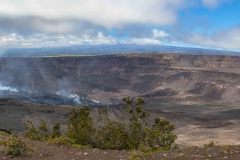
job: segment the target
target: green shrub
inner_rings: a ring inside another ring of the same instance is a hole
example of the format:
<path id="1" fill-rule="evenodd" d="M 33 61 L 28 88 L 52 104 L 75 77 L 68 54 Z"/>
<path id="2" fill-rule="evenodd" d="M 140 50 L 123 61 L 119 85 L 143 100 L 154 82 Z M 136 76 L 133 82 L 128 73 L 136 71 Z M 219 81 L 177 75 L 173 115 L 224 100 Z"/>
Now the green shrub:
<path id="1" fill-rule="evenodd" d="M 231 146 L 229 145 L 225 145 L 221 146 L 221 153 L 225 154 L 229 154 L 231 151 Z M 217 146 L 215 144 L 210 147 L 210 148 L 213 147 Z"/>
<path id="2" fill-rule="evenodd" d="M 52 144 L 62 146 L 70 146 L 74 144 L 75 143 L 74 140 L 65 136 L 59 136 L 61 137 L 50 138 L 48 141 L 49 144 Z"/>
<path id="3" fill-rule="evenodd" d="M 61 136 L 61 130 L 60 123 L 56 123 L 56 125 L 55 123 L 52 129 L 51 138 L 57 138 Z"/>
<path id="4" fill-rule="evenodd" d="M 170 121 L 164 118 L 157 118 L 151 128 L 146 128 L 146 134 L 145 141 L 152 149 L 157 148 L 170 149 L 172 145 L 175 141 L 177 137 L 176 136 L 173 132 L 174 128 L 174 125 L 170 123 Z"/>
<path id="5" fill-rule="evenodd" d="M 14 157 L 26 154 L 27 150 L 28 150 L 26 144 L 22 141 L 23 140 L 15 136 L 11 136 L 7 138 L 3 141 L 3 145 L 5 146 L 4 154 L 5 152 L 6 154 L 11 156 Z"/>
<path id="6" fill-rule="evenodd" d="M 32 140 L 41 140 L 41 137 L 38 131 L 35 127 L 33 123 L 34 122 L 28 121 L 25 123 L 26 132 L 25 130 L 24 136 Z"/>
<path id="7" fill-rule="evenodd" d="M 102 110 L 98 110 L 97 120 L 98 120 L 95 124 L 90 114 L 90 109 L 87 107 L 78 108 L 72 110 L 69 116 L 68 124 L 68 129 L 65 135 L 61 135 L 61 130 L 59 122 L 55 124 L 52 129 L 52 133 L 49 133 L 46 122 L 42 120 L 40 124 L 37 128 L 32 124 L 34 123 L 28 121 L 26 127 L 26 131 L 25 136 L 33 140 L 45 140 L 49 139 L 49 143 L 60 145 L 73 146 L 90 146 L 102 149 L 115 149 L 120 150 L 124 149 L 129 150 L 140 150 L 144 152 L 148 152 L 152 150 L 161 149 L 170 149 L 174 143 L 177 137 L 173 132 L 174 126 L 170 121 L 164 118 L 157 118 L 153 124 L 148 124 L 147 118 L 149 114 L 143 109 L 144 99 L 140 97 L 133 99 L 128 97 L 123 99 L 126 104 L 126 112 L 123 113 L 124 121 L 114 121 L 109 117 L 106 107 Z"/>
<path id="8" fill-rule="evenodd" d="M 38 128 L 38 132 L 40 139 L 44 140 L 48 138 L 49 137 L 49 133 L 48 128 L 46 122 L 47 121 L 42 120 L 41 119 L 40 124 Z"/>
<path id="9" fill-rule="evenodd" d="M 43 120 L 41 120 L 40 124 L 37 128 L 33 123 L 34 122 L 28 121 L 25 123 L 26 132 L 25 130 L 24 136 L 32 140 L 37 140 L 41 141 L 43 140 L 47 140 L 49 136 L 49 133 L 46 122 Z"/>
<path id="10" fill-rule="evenodd" d="M 67 134 L 69 138 L 71 138 L 75 140 L 75 143 L 83 145 L 87 145 L 92 143 L 92 139 L 94 134 L 93 123 L 92 119 L 90 116 L 90 109 L 87 107 L 82 107 L 84 108 L 74 109 L 70 114 L 68 124 L 68 130 Z"/>
<path id="11" fill-rule="evenodd" d="M 128 133 L 126 129 L 122 123 L 118 122 L 109 121 L 104 127 L 98 130 L 96 135 L 94 147 L 96 147 L 102 149 L 115 149 L 119 150 L 124 149 L 128 149 L 130 148 L 129 144 L 130 138 Z"/>
<path id="12" fill-rule="evenodd" d="M 144 148 L 148 150 L 149 148 L 154 149 L 160 148 L 165 149 L 170 149 L 172 145 L 175 141 L 177 137 L 176 136 L 173 132 L 174 128 L 174 125 L 168 120 L 164 118 L 157 118 L 152 126 L 150 128 L 146 120 L 147 116 L 148 118 L 148 113 L 143 110 L 142 105 L 146 102 L 144 102 L 143 98 L 139 97 L 134 101 L 131 101 L 131 103 L 129 103 L 129 98 L 126 98 L 125 100 L 127 104 L 130 108 L 131 112 L 129 112 L 129 130 L 131 137 L 131 148 L 134 149 Z M 145 145 L 144 147 L 142 146 Z"/>
<path id="13" fill-rule="evenodd" d="M 130 105 L 134 102 L 133 101 L 130 97 L 125 97 L 124 99 L 123 97 L 123 102 L 124 102 L 129 105 Z"/>
<path id="14" fill-rule="evenodd" d="M 131 160 L 142 160 L 146 159 L 145 156 L 146 155 L 142 152 L 134 150 L 135 151 L 131 151 L 129 154 L 129 155 L 128 159 Z"/>
<path id="15" fill-rule="evenodd" d="M 142 142 L 141 143 L 138 148 L 138 151 L 145 153 L 149 153 L 153 151 L 153 148 L 146 144 L 147 143 Z"/>
<path id="16" fill-rule="evenodd" d="M 138 149 L 140 145 L 144 140 L 145 133 L 144 130 L 145 126 L 147 125 L 145 119 L 147 118 L 148 114 L 143 110 L 142 105 L 145 103 L 143 99 L 144 98 L 138 97 L 129 104 L 130 103 L 127 103 L 130 111 L 128 115 L 129 119 L 129 133 L 131 138 L 130 143 L 131 149 Z"/>
<path id="17" fill-rule="evenodd" d="M 209 141 L 209 143 L 204 145 L 203 147 L 206 148 L 211 148 L 215 146 L 215 145 L 214 141 Z"/>
<path id="18" fill-rule="evenodd" d="M 129 125 L 129 133 L 131 138 L 130 143 L 131 149 L 138 149 L 138 148 L 140 144 L 142 140 L 143 142 L 144 136 L 143 127 L 141 122 L 140 122 L 136 119 L 132 119 Z"/>

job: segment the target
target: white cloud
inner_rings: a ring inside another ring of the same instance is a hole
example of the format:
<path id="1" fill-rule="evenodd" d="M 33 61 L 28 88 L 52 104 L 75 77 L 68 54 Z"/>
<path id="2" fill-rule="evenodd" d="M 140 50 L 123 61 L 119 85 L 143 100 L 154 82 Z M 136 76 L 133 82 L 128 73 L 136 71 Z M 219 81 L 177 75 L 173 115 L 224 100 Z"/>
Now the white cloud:
<path id="1" fill-rule="evenodd" d="M 223 31 L 217 32 L 211 35 L 197 34 L 190 35 L 186 40 L 186 42 L 197 45 L 202 46 L 214 48 L 228 49 L 235 50 L 240 50 L 240 28 L 232 28 L 234 29 Z"/>
<path id="2" fill-rule="evenodd" d="M 183 44 L 186 46 L 196 46 L 194 47 L 200 46 L 200 47 L 224 49 L 233 50 L 240 50 L 240 28 L 233 28 L 233 29 L 222 31 L 217 32 L 210 35 L 205 34 L 195 33 L 190 34 L 186 33 L 184 34 L 183 38 L 174 36 L 167 33 L 161 30 L 153 29 L 149 35 L 144 37 L 130 37 L 124 40 L 120 39 L 107 35 L 102 32 L 96 32 L 95 34 L 91 34 L 85 33 L 80 35 L 68 34 L 57 35 L 55 34 L 35 34 L 27 36 L 20 35 L 16 33 L 13 33 L 5 35 L 0 35 L 0 47 L 4 48 L 13 47 L 21 47 L 25 48 L 30 47 L 58 47 L 76 45 L 90 45 L 113 44 L 126 44 L 149 45 L 165 45 L 163 44 L 176 45 Z"/>
<path id="3" fill-rule="evenodd" d="M 149 36 L 143 37 L 133 37 L 128 39 L 124 41 L 120 41 L 119 43 L 124 44 L 128 44 L 145 45 L 162 45 L 168 40 L 166 39 L 170 37 L 170 35 L 164 31 L 156 29 L 152 29 L 154 30 L 151 30 L 151 34 Z"/>
<path id="4" fill-rule="evenodd" d="M 24 41 L 24 38 L 21 36 L 17 34 L 13 33 L 8 35 L 2 36 L 0 36 L 0 46 L 9 46 L 13 45 L 13 46 L 20 42 Z"/>
<path id="5" fill-rule="evenodd" d="M 24 36 L 14 33 L 6 35 L 1 35 L 0 38 L 0 47 L 25 47 L 23 48 L 30 47 L 58 47 L 75 45 L 88 44 L 94 45 L 105 44 L 116 44 L 117 42 L 113 37 L 104 35 L 103 33 L 99 32 L 95 35 L 92 35 L 84 34 L 80 36 L 70 35 L 54 35 L 36 34 L 29 36 Z"/>
<path id="6" fill-rule="evenodd" d="M 119 42 L 122 44 L 129 44 L 144 45 L 161 45 L 162 43 L 161 41 L 153 38 L 132 38 L 130 39 L 125 41 Z"/>
<path id="7" fill-rule="evenodd" d="M 116 44 L 127 44 L 148 45 L 159 45 L 163 44 L 164 40 L 165 39 L 159 39 L 159 35 L 157 39 L 153 37 L 155 36 L 149 35 L 149 37 L 133 37 L 123 40 L 116 39 L 111 36 L 103 34 L 102 32 L 99 32 L 95 34 L 86 34 L 86 33 L 79 36 L 74 35 L 70 34 L 57 35 L 35 34 L 27 36 L 20 35 L 16 33 L 13 33 L 5 35 L 1 35 L 0 38 L 0 47 L 10 48 L 13 47 L 20 47 L 24 48 L 33 47 L 60 47 L 64 46 L 81 45 L 87 45 Z"/>
<path id="8" fill-rule="evenodd" d="M 161 39 L 169 37 L 169 34 L 164 31 L 155 29 L 153 29 L 152 32 L 154 38 Z"/>
<path id="9" fill-rule="evenodd" d="M 81 20 L 88 21 L 94 24 L 106 27 L 120 27 L 126 24 L 139 23 L 146 23 L 162 25 L 167 25 L 175 23 L 177 18 L 177 13 L 183 6 L 185 7 L 187 3 L 183 3 L 188 0 L 0 0 L 0 10 L 2 15 L 13 16 L 33 16 L 45 18 L 56 19 L 77 19 Z"/>
<path id="10" fill-rule="evenodd" d="M 0 0 L 0 47 L 54 47 L 85 44 L 138 44 L 142 45 L 149 44 L 153 44 L 158 45 L 166 43 L 186 43 L 230 49 L 240 48 L 240 29 L 233 29 L 230 31 L 220 32 L 213 35 L 195 34 L 187 37 L 188 33 L 181 32 L 174 35 L 174 33 L 168 33 L 162 30 L 156 29 L 162 25 L 171 25 L 177 22 L 178 12 L 182 9 L 191 6 L 192 4 L 203 5 L 210 8 L 218 6 L 219 4 L 231 0 L 199 0 L 195 1 L 187 0 Z M 115 38 L 107 34 L 109 28 L 119 32 Z M 151 30 L 144 30 L 145 25 L 157 27 Z M 139 29 L 129 29 L 130 25 L 135 26 L 143 27 Z M 134 30 L 133 34 L 128 33 L 130 30 Z M 127 35 L 128 39 L 122 40 Z"/>

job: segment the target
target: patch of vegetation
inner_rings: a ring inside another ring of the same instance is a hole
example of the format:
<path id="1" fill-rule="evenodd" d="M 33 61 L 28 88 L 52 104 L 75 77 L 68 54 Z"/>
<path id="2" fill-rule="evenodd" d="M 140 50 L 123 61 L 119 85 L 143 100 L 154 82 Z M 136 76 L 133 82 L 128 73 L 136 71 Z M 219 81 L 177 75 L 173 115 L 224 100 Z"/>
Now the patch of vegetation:
<path id="1" fill-rule="evenodd" d="M 130 138 L 127 131 L 122 123 L 118 122 L 109 121 L 106 125 L 97 131 L 95 137 L 93 146 L 97 148 L 104 149 L 119 149 L 117 150 L 126 149 L 130 149 L 130 144 L 129 144 L 131 139 Z"/>
<path id="2" fill-rule="evenodd" d="M 129 159 L 130 160 L 143 160 L 145 158 L 145 154 L 142 152 L 134 150 L 135 151 L 131 151 L 129 154 L 128 160 Z"/>
<path id="3" fill-rule="evenodd" d="M 133 99 L 127 97 L 122 100 L 125 102 L 125 113 L 122 113 L 128 117 L 126 122 L 115 121 L 110 119 L 107 112 L 104 112 L 104 114 L 99 114 L 102 116 L 107 116 L 98 119 L 104 121 L 103 125 L 99 127 L 98 124 L 94 124 L 92 119 L 90 115 L 90 109 L 86 107 L 81 108 L 73 110 L 70 115 L 68 127 L 68 132 L 67 136 L 72 139 L 74 139 L 75 143 L 83 145 L 89 145 L 97 148 L 104 149 L 115 149 L 119 150 L 123 149 L 130 150 L 136 150 L 140 149 L 147 150 L 166 149 L 166 150 L 170 149 L 172 145 L 175 141 L 177 137 L 174 133 L 173 135 L 174 125 L 170 123 L 171 122 L 164 118 L 157 118 L 153 124 L 148 124 L 146 120 L 149 114 L 143 110 L 144 99 L 140 97 Z"/>
<path id="4" fill-rule="evenodd" d="M 24 136 L 25 136 L 30 139 L 33 140 L 38 140 L 42 138 L 40 137 L 38 132 L 33 123 L 34 122 L 28 121 L 26 123 L 25 121 L 25 126 L 26 132 L 25 130 Z"/>
<path id="5" fill-rule="evenodd" d="M 42 120 L 41 119 L 40 124 L 38 128 L 38 132 L 40 139 L 45 140 L 49 137 L 49 133 L 48 128 L 46 122 L 47 121 Z"/>
<path id="6" fill-rule="evenodd" d="M 47 140 L 49 136 L 49 132 L 45 121 L 43 120 L 41 120 L 40 124 L 37 128 L 33 123 L 34 122 L 28 121 L 26 122 L 25 125 L 26 130 L 24 134 L 24 136 L 32 140 L 37 140 L 41 141 L 43 140 Z"/>
<path id="7" fill-rule="evenodd" d="M 138 150 L 144 152 L 149 152 L 161 149 L 162 150 L 169 150 L 173 145 L 177 137 L 173 132 L 174 126 L 170 121 L 166 119 L 161 117 L 156 119 L 153 123 L 148 123 L 147 119 L 149 115 L 143 108 L 144 103 L 144 99 L 140 97 L 134 99 L 127 97 L 122 100 L 125 102 L 123 117 L 124 115 L 126 120 L 122 121 L 113 120 L 109 118 L 108 111 L 104 109 L 99 114 L 98 121 L 94 122 L 91 116 L 91 112 L 90 108 L 86 107 L 77 108 L 72 110 L 69 116 L 68 125 L 68 129 L 66 133 L 62 135 L 61 132 L 60 124 L 58 123 L 53 126 L 51 134 L 50 133 L 45 121 L 41 121 L 40 125 L 37 127 L 34 126 L 32 122 L 28 122 L 26 126 L 26 131 L 25 136 L 33 140 L 47 140 L 48 138 L 49 143 L 60 145 L 64 145 L 69 146 L 69 145 L 80 146 L 90 146 L 96 148 L 102 149 L 131 150 Z"/>
<path id="8" fill-rule="evenodd" d="M 159 148 L 159 147 L 164 149 L 169 150 L 174 142 L 175 142 L 176 138 L 177 138 L 175 134 L 173 134 L 174 126 L 174 125 L 169 122 L 170 121 L 164 118 L 157 118 L 151 128 L 146 128 L 146 133 L 145 140 L 147 144 L 148 145 L 152 148 Z"/>
<path id="9" fill-rule="evenodd" d="M 203 147 L 206 148 L 211 148 L 216 146 L 214 142 L 215 141 L 209 141 L 209 143 L 208 144 L 204 144 Z"/>
<path id="10" fill-rule="evenodd" d="M 49 138 L 48 141 L 49 144 L 52 144 L 62 146 L 71 146 L 75 143 L 74 140 L 65 136 L 61 136 L 59 137 Z"/>
<path id="11" fill-rule="evenodd" d="M 225 154 L 229 154 L 231 149 L 231 146 L 229 145 L 224 145 L 220 148 L 222 148 L 222 153 Z"/>
<path id="12" fill-rule="evenodd" d="M 59 138 L 61 135 L 61 130 L 60 123 L 56 123 L 56 125 L 55 123 L 52 130 L 51 137 L 52 139 L 57 138 Z"/>
<path id="13" fill-rule="evenodd" d="M 146 119 L 149 115 L 148 113 L 144 111 L 142 107 L 145 102 L 144 102 L 143 98 L 139 97 L 135 100 L 128 97 L 123 99 L 123 101 L 127 104 L 127 108 L 129 115 L 129 119 L 130 123 L 129 123 L 132 147 L 131 149 L 139 149 L 145 152 L 152 150 L 164 149 L 167 150 L 171 148 L 171 147 L 174 143 L 177 137 L 176 136 L 173 132 L 174 128 L 174 125 L 168 120 L 162 117 L 155 119 L 154 123 L 152 124 L 147 123 Z"/>
<path id="14" fill-rule="evenodd" d="M 0 136 L 4 136 L 3 137 L 10 135 L 11 134 L 1 131 L 0 132 Z M 1 141 L 0 140 L 0 142 L 1 142 Z"/>
<path id="15" fill-rule="evenodd" d="M 75 140 L 75 143 L 83 145 L 87 145 L 92 143 L 92 136 L 94 133 L 93 122 L 91 117 L 90 116 L 90 109 L 87 107 L 82 107 L 84 108 L 76 109 L 72 110 L 71 115 L 70 113 L 68 124 L 68 128 L 67 137 L 71 138 L 71 139 Z"/>
<path id="16" fill-rule="evenodd" d="M 23 141 L 23 140 L 15 136 L 11 136 L 7 137 L 3 142 L 3 146 L 5 147 L 4 153 L 13 157 L 20 156 L 20 155 L 24 155 L 26 154 L 28 150 L 27 146 Z"/>

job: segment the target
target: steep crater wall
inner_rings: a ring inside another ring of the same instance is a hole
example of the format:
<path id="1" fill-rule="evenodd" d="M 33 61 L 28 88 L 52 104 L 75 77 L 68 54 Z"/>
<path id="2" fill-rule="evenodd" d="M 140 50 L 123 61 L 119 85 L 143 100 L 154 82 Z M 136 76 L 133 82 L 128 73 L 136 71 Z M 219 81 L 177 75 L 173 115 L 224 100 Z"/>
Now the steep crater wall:
<path id="1" fill-rule="evenodd" d="M 203 101 L 209 99 L 228 102 L 239 101 L 240 91 L 240 57 L 234 56 L 211 56 L 189 55 L 163 54 L 131 54 L 127 55 L 96 56 L 62 57 L 7 58 L 0 58 L 0 97 L 13 96 L 28 97 L 29 99 L 48 102 L 50 103 L 54 98 L 63 97 L 67 98 L 58 103 L 68 103 L 68 98 L 72 99 L 72 102 L 78 104 L 78 101 L 101 103 L 105 104 L 118 103 L 123 96 L 135 96 L 142 95 L 150 98 L 167 96 L 183 102 L 186 99 L 196 101 Z"/>

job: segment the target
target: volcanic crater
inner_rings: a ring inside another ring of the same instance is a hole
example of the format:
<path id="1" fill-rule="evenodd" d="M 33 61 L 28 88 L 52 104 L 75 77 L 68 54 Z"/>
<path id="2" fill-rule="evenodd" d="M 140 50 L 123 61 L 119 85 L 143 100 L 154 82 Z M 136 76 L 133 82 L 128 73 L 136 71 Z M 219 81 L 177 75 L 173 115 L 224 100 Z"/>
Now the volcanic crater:
<path id="1" fill-rule="evenodd" d="M 145 98 L 146 103 L 145 107 L 152 115 L 152 117 L 161 116 L 169 117 L 175 124 L 179 143 L 192 145 L 205 143 L 212 139 L 220 142 L 218 143 L 240 144 L 240 137 L 238 134 L 240 130 L 240 57 L 236 56 L 222 56 L 171 54 L 121 54 L 119 55 L 85 56 L 43 57 L 4 57 L 0 58 L 0 128 L 10 130 L 15 130 L 19 131 L 23 130 L 23 122 L 27 119 L 33 119 L 37 121 L 43 118 L 47 119 L 50 124 L 57 121 L 62 123 L 66 123 L 66 117 L 70 109 L 77 106 L 87 105 L 93 107 L 107 106 L 112 110 L 111 115 L 116 118 L 121 110 L 121 99 L 126 96 L 133 97 L 141 96 Z"/>

